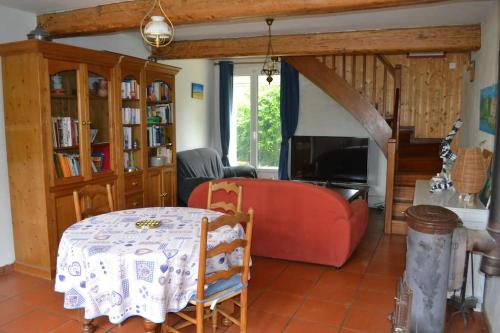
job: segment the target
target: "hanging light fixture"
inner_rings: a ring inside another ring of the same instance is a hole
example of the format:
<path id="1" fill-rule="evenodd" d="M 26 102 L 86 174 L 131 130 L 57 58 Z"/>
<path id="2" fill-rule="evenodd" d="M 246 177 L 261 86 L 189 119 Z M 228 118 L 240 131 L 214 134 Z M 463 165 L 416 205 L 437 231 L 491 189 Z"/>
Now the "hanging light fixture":
<path id="1" fill-rule="evenodd" d="M 174 37 L 174 27 L 172 23 L 166 14 L 161 4 L 161 0 L 153 0 L 153 6 L 144 17 L 141 22 L 140 29 L 142 37 L 147 44 L 157 48 L 162 47 L 169 45 L 172 41 Z M 157 5 L 162 16 L 158 15 L 154 15 L 154 12 Z"/>
<path id="2" fill-rule="evenodd" d="M 271 38 L 271 26 L 274 20 L 273 18 L 267 18 L 266 23 L 268 26 L 268 45 L 266 57 L 260 74 L 268 75 L 266 79 L 270 85 L 273 80 L 272 76 L 280 74 L 278 67 L 278 57 L 273 55 L 272 45 Z"/>

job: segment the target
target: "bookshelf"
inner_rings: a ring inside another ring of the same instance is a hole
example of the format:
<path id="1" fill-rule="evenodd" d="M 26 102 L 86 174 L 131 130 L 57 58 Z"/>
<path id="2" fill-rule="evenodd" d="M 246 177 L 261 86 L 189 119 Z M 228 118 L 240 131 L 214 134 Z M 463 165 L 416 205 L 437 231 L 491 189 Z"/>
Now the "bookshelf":
<path id="1" fill-rule="evenodd" d="M 111 185 L 117 209 L 176 204 L 175 119 L 173 110 L 167 123 L 161 123 L 165 113 L 157 125 L 165 129 L 165 149 L 170 142 L 172 154 L 170 163 L 156 167 L 149 166 L 148 158 L 154 149 L 147 146 L 147 124 L 146 115 L 148 82 L 163 80 L 169 88 L 167 103 L 174 103 L 175 78 L 178 68 L 157 64 L 151 64 L 144 60 L 104 51 L 98 51 L 50 42 L 30 40 L 0 45 L 0 58 L 2 56 L 6 142 L 16 261 L 13 267 L 18 271 L 49 279 L 54 277 L 58 242 L 64 230 L 76 222 L 72 192 L 88 184 Z M 153 105 L 165 103 L 164 97 Z"/>

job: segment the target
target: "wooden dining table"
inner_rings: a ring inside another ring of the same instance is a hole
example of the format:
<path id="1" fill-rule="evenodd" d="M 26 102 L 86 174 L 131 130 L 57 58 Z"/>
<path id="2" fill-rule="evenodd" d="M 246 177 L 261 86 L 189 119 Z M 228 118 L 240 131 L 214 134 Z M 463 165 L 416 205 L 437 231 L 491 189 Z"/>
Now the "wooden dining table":
<path id="1" fill-rule="evenodd" d="M 64 307 L 68 309 L 84 309 L 83 332 L 93 332 L 92 319 L 106 315 L 111 323 L 118 324 L 132 316 L 144 317 L 144 332 L 154 332 L 165 319 L 168 312 L 177 312 L 183 309 L 196 292 L 199 256 L 200 227 L 202 218 L 206 216 L 210 220 L 217 218 L 221 213 L 203 209 L 176 207 L 155 207 L 112 212 L 83 220 L 69 227 L 62 236 L 58 251 L 55 290 L 64 293 Z M 229 243 L 235 239 L 244 237 L 244 229 L 238 225 L 233 228 L 227 227 L 220 228 L 209 234 L 208 247 L 210 248 L 224 242 Z M 207 263 L 207 274 L 213 271 L 230 268 L 234 264 L 240 264 L 243 252 L 237 251 L 230 254 L 221 254 Z M 146 220 L 159 221 L 159 227 L 152 229 L 139 229 L 135 223 Z"/>

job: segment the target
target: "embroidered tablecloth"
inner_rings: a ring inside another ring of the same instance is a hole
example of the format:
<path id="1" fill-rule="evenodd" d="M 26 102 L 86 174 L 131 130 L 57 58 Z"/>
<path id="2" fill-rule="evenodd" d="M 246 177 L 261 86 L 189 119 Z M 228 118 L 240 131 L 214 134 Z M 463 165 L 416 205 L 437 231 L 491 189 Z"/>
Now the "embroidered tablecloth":
<path id="1" fill-rule="evenodd" d="M 177 312 L 186 306 L 190 298 L 196 293 L 199 253 L 199 244 L 201 220 L 205 215 L 211 221 L 222 213 L 202 209 L 175 207 L 157 207 L 113 212 L 86 219 L 69 227 L 64 233 L 59 244 L 55 290 L 65 293 L 64 307 L 70 309 L 85 308 L 85 319 L 92 319 L 106 314 L 112 323 L 119 323 L 128 317 L 136 315 L 157 323 L 163 322 L 167 312 Z M 208 249 L 222 242 L 228 243 L 244 236 L 243 228 L 238 225 L 233 228 L 226 226 L 209 233 Z M 241 264 L 243 251 L 238 249 L 230 255 L 221 254 L 207 263 L 207 273 L 231 267 L 232 263 Z M 161 225 L 155 229 L 136 229 L 135 222 L 146 219 L 153 219 L 161 221 Z"/>

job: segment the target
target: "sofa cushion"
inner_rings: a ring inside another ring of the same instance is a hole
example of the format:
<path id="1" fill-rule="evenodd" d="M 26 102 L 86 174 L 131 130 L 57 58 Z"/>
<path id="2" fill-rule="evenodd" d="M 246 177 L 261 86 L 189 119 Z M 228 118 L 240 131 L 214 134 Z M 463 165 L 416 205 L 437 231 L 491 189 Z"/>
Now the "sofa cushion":
<path id="1" fill-rule="evenodd" d="M 205 178 L 216 179 L 224 177 L 224 167 L 217 151 L 211 148 L 199 148 L 197 149 L 188 150 L 177 153 L 177 161 L 178 177 L 183 179 L 188 178 Z"/>

